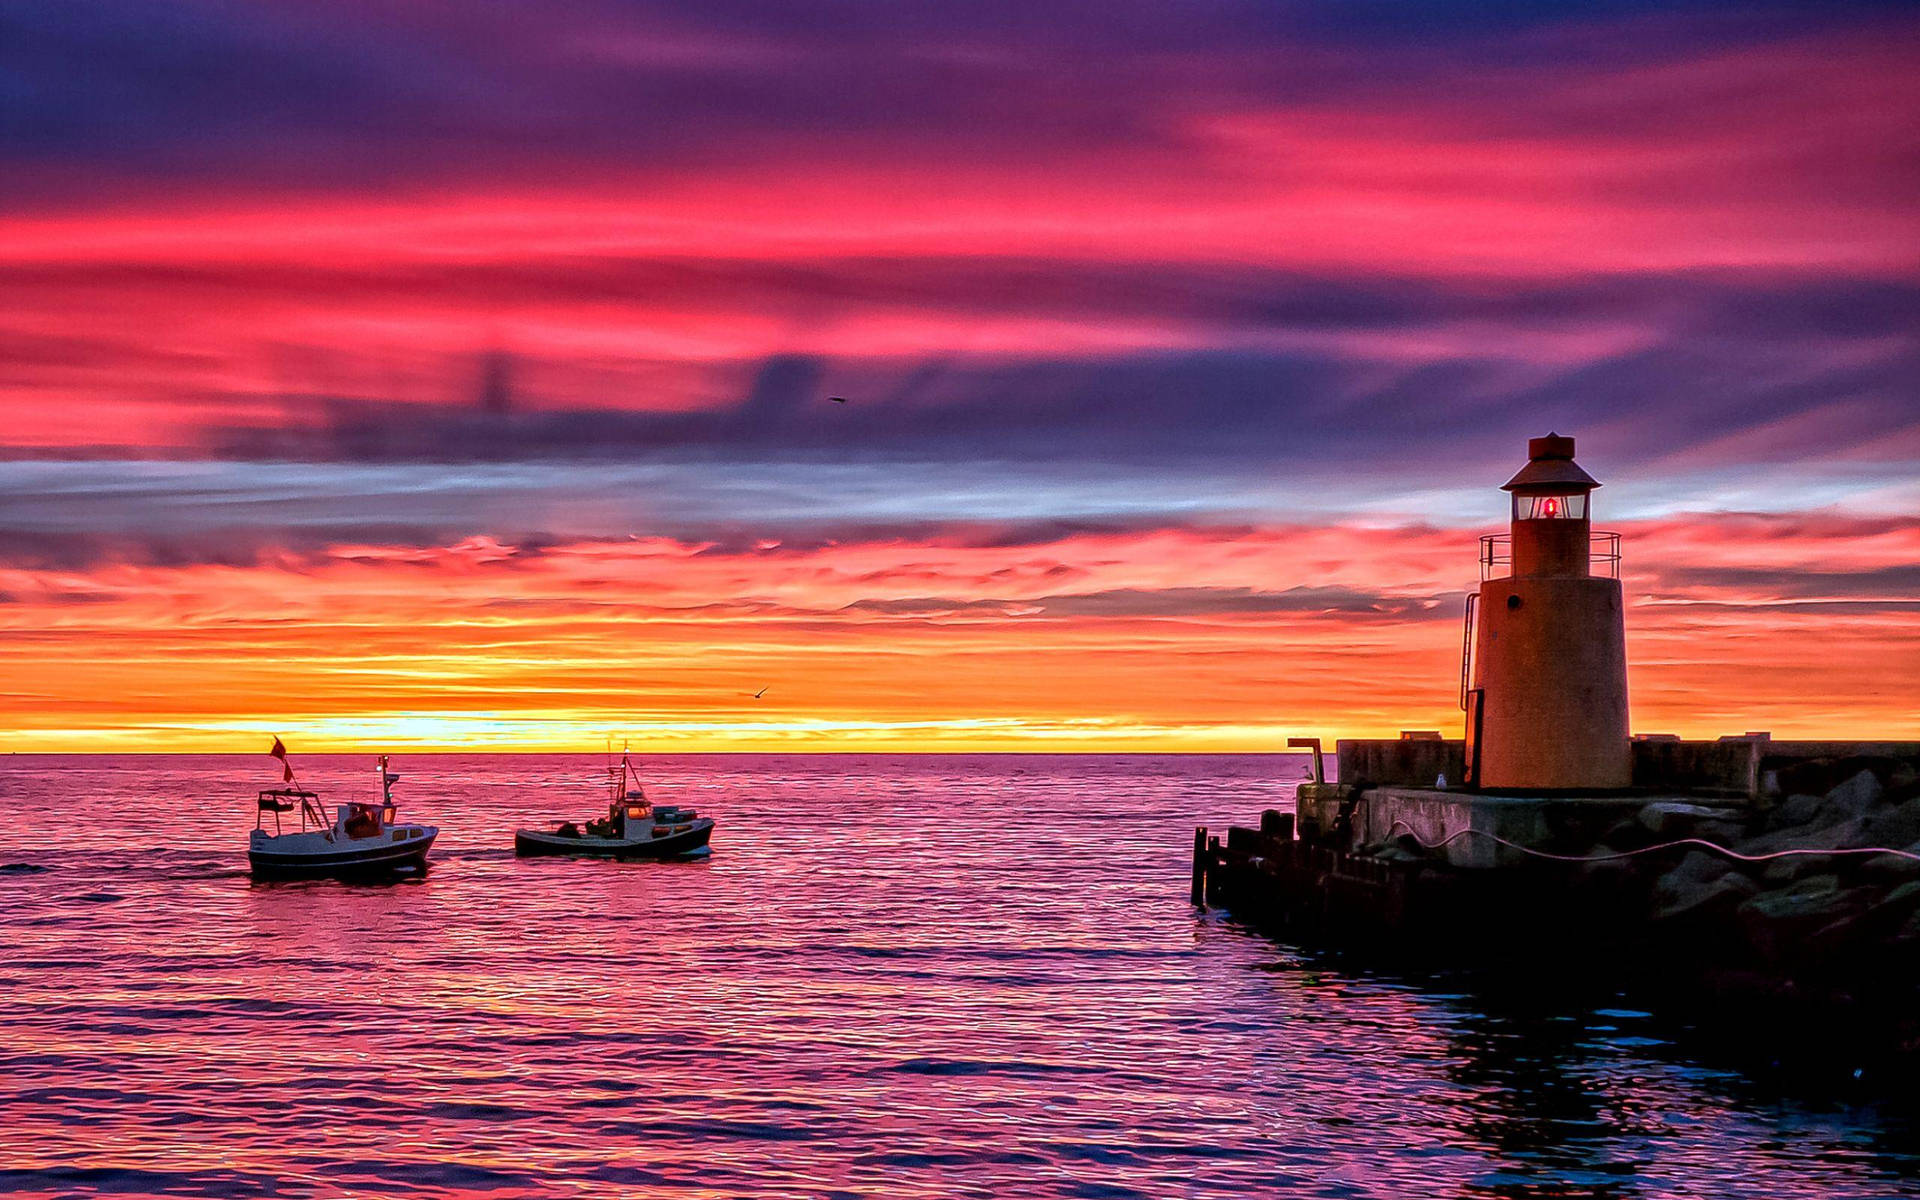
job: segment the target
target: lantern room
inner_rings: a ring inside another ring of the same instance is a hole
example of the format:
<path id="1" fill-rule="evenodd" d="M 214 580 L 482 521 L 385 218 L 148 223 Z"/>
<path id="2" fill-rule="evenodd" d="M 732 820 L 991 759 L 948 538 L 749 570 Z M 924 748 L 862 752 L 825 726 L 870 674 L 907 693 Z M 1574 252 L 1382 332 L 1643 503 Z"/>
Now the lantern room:
<path id="1" fill-rule="evenodd" d="M 1574 439 L 1553 434 L 1529 440 L 1529 462 L 1502 487 L 1511 494 L 1511 531 L 1512 573 L 1517 576 L 1552 575 L 1587 575 L 1589 562 L 1591 492 L 1601 485 L 1574 461 Z"/>

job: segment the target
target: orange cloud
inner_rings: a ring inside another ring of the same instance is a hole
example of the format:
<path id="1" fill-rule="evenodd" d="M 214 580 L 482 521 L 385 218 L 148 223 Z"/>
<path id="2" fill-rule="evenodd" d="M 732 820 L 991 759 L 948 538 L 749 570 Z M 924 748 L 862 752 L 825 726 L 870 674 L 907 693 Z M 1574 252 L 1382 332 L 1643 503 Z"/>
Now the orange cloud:
<path id="1" fill-rule="evenodd" d="M 1425 528 L 1299 527 L 1087 535 L 1010 548 L 905 541 L 725 552 L 666 540 L 567 544 L 527 552 L 483 538 L 443 547 L 338 546 L 322 554 L 269 556 L 255 566 L 102 566 L 81 571 L 0 571 L 4 725 L 19 748 L 231 748 L 259 729 L 297 732 L 314 750 L 373 741 L 434 746 L 579 747 L 616 728 L 665 749 L 1275 749 L 1287 734 L 1388 735 L 1401 728 L 1455 727 L 1459 603 L 1474 563 L 1471 534 Z M 1732 517 L 1666 521 L 1626 530 L 1635 726 L 1700 735 L 1766 727 L 1778 734 L 1915 733 L 1911 698 L 1920 686 L 1919 595 L 1900 572 L 1914 562 L 1920 524 Z M 1782 593 L 1751 573 L 1805 554 L 1824 554 L 1833 587 Z"/>

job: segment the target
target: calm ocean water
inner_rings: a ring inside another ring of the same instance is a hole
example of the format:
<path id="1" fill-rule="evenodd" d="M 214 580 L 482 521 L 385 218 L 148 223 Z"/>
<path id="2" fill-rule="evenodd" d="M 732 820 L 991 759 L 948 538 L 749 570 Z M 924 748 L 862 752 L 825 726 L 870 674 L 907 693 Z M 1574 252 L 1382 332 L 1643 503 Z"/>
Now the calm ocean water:
<path id="1" fill-rule="evenodd" d="M 403 885 L 251 884 L 243 860 L 253 791 L 276 780 L 265 757 L 0 758 L 0 1191 L 29 1194 L 807 1197 L 1920 1196 L 1915 1134 L 1898 1113 L 1770 1096 L 1736 1073 L 1699 1064 L 1650 1017 L 1607 1000 L 1517 1004 L 1316 959 L 1185 903 L 1190 831 L 1290 804 L 1296 760 L 1252 757 L 669 757 L 645 759 L 652 795 L 718 816 L 714 857 L 701 863 L 616 865 L 512 858 L 511 826 L 598 809 L 600 756 L 401 757 L 403 816 L 443 827 L 430 876 Z M 372 794 L 373 759 L 301 757 L 302 780 L 336 798 Z"/>

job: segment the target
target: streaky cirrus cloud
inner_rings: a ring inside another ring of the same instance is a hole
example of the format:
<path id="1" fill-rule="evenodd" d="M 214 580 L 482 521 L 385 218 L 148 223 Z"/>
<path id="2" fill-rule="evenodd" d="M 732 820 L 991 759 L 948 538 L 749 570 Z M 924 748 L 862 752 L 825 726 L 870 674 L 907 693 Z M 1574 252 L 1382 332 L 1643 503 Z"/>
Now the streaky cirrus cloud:
<path id="1" fill-rule="evenodd" d="M 233 453 L 226 429 L 307 428 L 333 400 L 450 403 L 473 393 L 472 371 L 448 366 L 497 341 L 521 354 L 527 399 L 575 409 L 716 410 L 740 401 L 762 364 L 787 355 L 831 365 L 822 377 L 910 398 L 931 380 L 1006 410 L 1071 398 L 1095 409 L 1115 390 L 1230 388 L 1255 395 L 1199 424 L 1253 430 L 1409 393 L 1472 405 L 1503 398 L 1588 413 L 1649 394 L 1723 390 L 1728 363 L 1747 361 L 1770 410 L 1848 401 L 1890 417 L 1912 370 L 1914 77 L 1902 53 L 1916 27 L 1897 11 L 1646 11 L 1506 23 L 1431 17 L 1417 42 L 1381 23 L 1226 6 L 1176 18 L 1144 7 L 1089 38 L 1078 16 L 967 12 L 943 19 L 856 8 L 823 25 L 753 8 L 706 18 L 585 3 L 536 12 L 449 16 L 371 4 L 354 24 L 303 4 L 253 8 L 156 4 L 117 17 L 30 7 L 18 18 L 21 78 L 37 81 L 8 156 L 57 192 L 64 162 L 101 177 L 8 213 L 0 273 L 16 301 L 0 331 L 12 368 L 0 385 L 17 448 Z M 83 52 L 145 100 L 75 90 L 46 75 Z M 859 83 L 821 87 L 820 54 L 873 49 Z M 324 167 L 325 180 L 278 179 L 267 166 Z M 1139 413 L 1110 413 L 1105 434 L 1124 441 Z M 550 432 L 532 441 L 544 453 L 587 439 Z M 711 92 L 717 80 L 742 90 L 735 110 Z M 993 121 L 995 106 L 1018 103 L 1026 120 Z M 353 107 L 379 96 L 383 121 Z"/>
<path id="2" fill-rule="evenodd" d="M 559 744 L 627 723 L 686 747 L 973 746 L 1265 748 L 1283 734 L 1450 726 L 1460 596 L 1524 437 L 1558 428 L 1606 483 L 1597 511 L 1626 533 L 1636 722 L 1691 732 L 1911 730 L 1920 455 L 1920 248 L 1911 213 L 1920 143 L 1919 22 L 1906 6 L 1607 2 L 1599 7 L 1341 4 L 790 6 L 727 0 L 701 8 L 580 0 L 533 6 L 135 0 L 108 8 L 29 2 L 0 11 L 0 442 L 1 724 L 35 746 L 100 746 L 134 729 L 173 746 L 218 747 L 274 704 L 320 738 Z M 741 701 L 773 676 L 772 706 Z"/>

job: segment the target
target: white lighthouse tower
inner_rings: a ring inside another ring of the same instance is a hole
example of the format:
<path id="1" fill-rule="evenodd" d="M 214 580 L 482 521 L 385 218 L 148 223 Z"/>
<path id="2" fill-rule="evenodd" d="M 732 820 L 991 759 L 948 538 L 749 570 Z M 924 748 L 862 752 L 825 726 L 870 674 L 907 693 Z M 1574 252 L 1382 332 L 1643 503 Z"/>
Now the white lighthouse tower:
<path id="1" fill-rule="evenodd" d="M 1628 787 L 1631 775 L 1622 590 L 1618 575 L 1618 535 L 1591 531 L 1591 492 L 1601 485 L 1574 462 L 1574 438 L 1551 435 L 1529 441 L 1529 463 L 1502 488 L 1513 497 L 1510 534 L 1482 538 L 1482 583 L 1469 601 L 1468 660 L 1465 674 L 1467 782 L 1480 788 L 1543 791 L 1602 790 Z"/>

